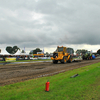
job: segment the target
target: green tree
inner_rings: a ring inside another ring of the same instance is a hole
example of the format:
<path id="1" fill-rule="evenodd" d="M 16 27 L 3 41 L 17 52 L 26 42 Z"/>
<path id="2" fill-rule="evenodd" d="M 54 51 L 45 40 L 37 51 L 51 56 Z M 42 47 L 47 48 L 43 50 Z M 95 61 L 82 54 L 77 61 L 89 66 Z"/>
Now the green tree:
<path id="1" fill-rule="evenodd" d="M 82 49 L 81 53 L 84 54 L 89 50 Z"/>
<path id="2" fill-rule="evenodd" d="M 11 54 L 15 54 L 18 50 L 19 48 L 19 50 L 21 49 L 16 46 L 12 47 L 11 46 L 7 46 L 6 49 L 7 52 Z"/>
<path id="3" fill-rule="evenodd" d="M 23 49 L 21 53 L 25 53 L 25 51 Z"/>
<path id="4" fill-rule="evenodd" d="M 100 54 L 100 48 L 98 51 L 97 49 L 97 54 Z"/>
<path id="5" fill-rule="evenodd" d="M 37 52 L 41 52 L 43 51 L 39 49 L 41 48 L 37 48 L 33 50 L 31 50 L 29 54 L 37 54 Z"/>
<path id="6" fill-rule="evenodd" d="M 76 52 L 76 54 L 80 54 L 81 53 L 81 49 L 78 49 Z"/>
<path id="7" fill-rule="evenodd" d="M 47 52 L 44 54 L 47 56 L 51 55 Z"/>
<path id="8" fill-rule="evenodd" d="M 32 49 L 29 53 L 29 54 L 33 54 L 33 50 Z"/>
<path id="9" fill-rule="evenodd" d="M 84 54 L 88 51 L 84 49 L 78 49 L 76 52 L 76 54 L 80 54 L 80 53 Z"/>

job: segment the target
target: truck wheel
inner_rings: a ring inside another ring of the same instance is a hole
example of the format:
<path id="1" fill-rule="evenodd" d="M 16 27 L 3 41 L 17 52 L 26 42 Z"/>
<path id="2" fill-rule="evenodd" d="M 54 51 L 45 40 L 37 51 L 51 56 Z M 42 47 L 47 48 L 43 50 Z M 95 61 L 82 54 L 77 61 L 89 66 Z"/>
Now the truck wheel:
<path id="1" fill-rule="evenodd" d="M 58 63 L 58 60 L 53 60 L 53 63 L 56 64 Z"/>
<path id="2" fill-rule="evenodd" d="M 61 60 L 61 63 L 66 63 L 67 61 L 67 57 L 63 57 L 63 60 Z"/>
<path id="3" fill-rule="evenodd" d="M 72 61 L 72 57 L 70 57 L 68 61 L 68 63 L 71 63 Z"/>
<path id="4" fill-rule="evenodd" d="M 84 54 L 82 57 L 83 60 L 85 60 Z"/>

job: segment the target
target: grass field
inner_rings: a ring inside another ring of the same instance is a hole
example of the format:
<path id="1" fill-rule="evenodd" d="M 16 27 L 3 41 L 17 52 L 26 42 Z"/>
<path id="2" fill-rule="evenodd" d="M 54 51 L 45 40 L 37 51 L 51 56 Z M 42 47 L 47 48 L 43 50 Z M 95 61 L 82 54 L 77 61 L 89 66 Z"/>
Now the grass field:
<path id="1" fill-rule="evenodd" d="M 4 86 L 2 87 L 1 85 L 0 90 L 0 100 L 100 100 L 100 63 L 98 63 L 88 66 L 73 70 L 58 74 L 53 76 L 45 77 L 34 79 L 27 81 L 13 84 Z M 50 84 L 50 88 L 49 92 L 45 92 L 45 84 L 48 79 L 49 79 Z M 69 78 L 72 76 L 76 74 L 78 73 L 80 75 L 74 78 Z"/>

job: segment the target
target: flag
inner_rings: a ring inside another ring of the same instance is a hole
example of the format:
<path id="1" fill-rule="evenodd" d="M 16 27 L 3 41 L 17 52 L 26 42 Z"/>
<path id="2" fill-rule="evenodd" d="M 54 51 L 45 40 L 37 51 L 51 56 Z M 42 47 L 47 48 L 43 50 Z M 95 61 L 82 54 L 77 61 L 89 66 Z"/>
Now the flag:
<path id="1" fill-rule="evenodd" d="M 44 47 L 42 52 L 44 53 Z"/>
<path id="2" fill-rule="evenodd" d="M 24 48 L 24 54 L 25 52 L 25 46 Z"/>

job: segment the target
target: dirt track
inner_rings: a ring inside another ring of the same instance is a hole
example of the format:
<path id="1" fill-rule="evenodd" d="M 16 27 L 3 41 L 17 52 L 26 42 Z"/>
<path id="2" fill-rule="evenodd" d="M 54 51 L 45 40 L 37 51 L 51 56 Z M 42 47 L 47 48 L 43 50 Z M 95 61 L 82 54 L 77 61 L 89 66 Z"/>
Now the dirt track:
<path id="1" fill-rule="evenodd" d="M 75 62 L 63 64 L 57 63 L 59 64 L 54 64 L 51 62 L 35 63 L 27 63 L 23 64 L 7 65 L 0 65 L 0 86 L 4 86 L 5 85 L 14 83 L 27 80 L 40 77 L 52 75 L 62 72 L 63 72 L 74 69 L 88 65 L 94 64 L 95 63 L 100 62 L 100 59 L 96 59 L 94 60 L 87 60 L 79 62 Z"/>

